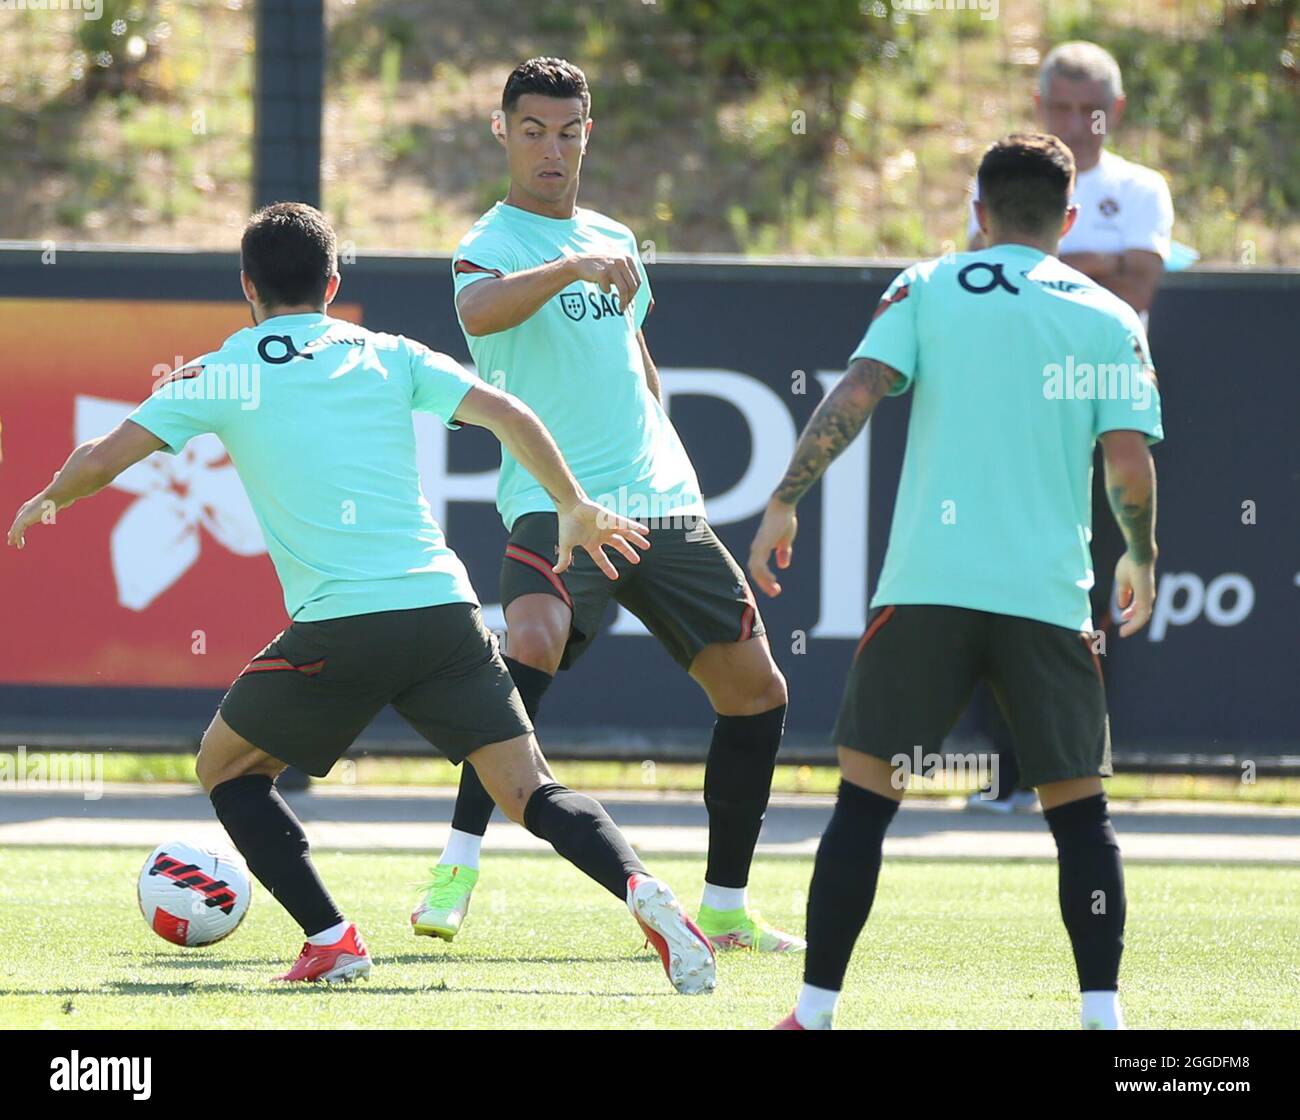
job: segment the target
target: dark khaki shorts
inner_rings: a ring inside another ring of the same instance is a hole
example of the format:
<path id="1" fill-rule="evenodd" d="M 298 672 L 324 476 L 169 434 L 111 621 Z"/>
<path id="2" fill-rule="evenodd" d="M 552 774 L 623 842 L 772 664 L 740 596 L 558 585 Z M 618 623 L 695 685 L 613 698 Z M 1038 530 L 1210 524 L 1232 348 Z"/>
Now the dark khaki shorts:
<path id="1" fill-rule="evenodd" d="M 948 606 L 899 604 L 873 610 L 851 667 L 834 735 L 835 743 L 889 761 L 920 748 L 923 753 L 937 753 L 980 680 L 987 680 L 1010 726 L 1024 786 L 1112 773 L 1109 728 L 1100 666 L 1086 635 L 1062 627 L 1024 618 Z"/>
<path id="2" fill-rule="evenodd" d="M 452 762 L 460 763 L 477 748 L 529 733 L 533 729 L 492 636 L 483 625 L 480 609 L 472 604 L 458 603 L 416 609 L 373 613 L 314 622 L 294 622 L 250 662 L 233 683 L 219 707 L 224 721 L 237 733 L 263 752 L 321 778 L 387 703 Z"/>
<path id="3" fill-rule="evenodd" d="M 712 643 L 744 641 L 764 633 L 763 623 L 743 571 L 704 519 L 686 518 L 659 528 L 651 522 L 650 549 L 641 553 L 640 564 L 633 564 L 612 549 L 605 549 L 620 577 L 611 582 L 583 550 L 575 550 L 570 568 L 558 577 L 551 570 L 557 558 L 558 520 L 554 514 L 534 513 L 518 517 L 511 532 L 501 570 L 501 600 L 503 608 L 524 594 L 545 593 L 563 600 L 573 612 L 570 634 L 560 668 L 569 669 L 594 638 L 610 601 L 618 602 L 641 620 L 675 660 L 687 670 L 702 648 Z"/>

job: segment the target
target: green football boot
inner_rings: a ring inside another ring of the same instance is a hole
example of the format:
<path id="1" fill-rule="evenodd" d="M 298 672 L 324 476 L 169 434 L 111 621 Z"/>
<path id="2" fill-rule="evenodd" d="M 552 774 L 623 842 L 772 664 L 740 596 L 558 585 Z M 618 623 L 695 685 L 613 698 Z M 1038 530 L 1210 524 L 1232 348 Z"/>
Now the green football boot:
<path id="1" fill-rule="evenodd" d="M 411 916 L 411 924 L 416 935 L 438 937 L 450 942 L 460 930 L 468 910 L 471 894 L 479 876 L 478 869 L 457 865 L 439 864 L 432 869 L 432 877 Z"/>
<path id="2" fill-rule="evenodd" d="M 758 913 L 742 909 L 722 911 L 701 905 L 697 925 L 718 950 L 740 949 L 771 953 L 794 953 L 806 950 L 806 942 L 801 938 L 777 930 L 765 922 Z"/>

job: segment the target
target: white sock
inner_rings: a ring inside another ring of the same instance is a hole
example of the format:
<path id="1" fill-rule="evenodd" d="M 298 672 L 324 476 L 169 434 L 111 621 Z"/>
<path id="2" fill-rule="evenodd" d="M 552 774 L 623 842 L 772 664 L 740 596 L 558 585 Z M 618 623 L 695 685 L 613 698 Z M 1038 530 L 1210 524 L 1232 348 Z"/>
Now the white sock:
<path id="1" fill-rule="evenodd" d="M 479 858 L 483 837 L 452 828 L 448 840 L 439 860 L 439 865 L 455 865 L 464 866 L 475 870 L 479 870 Z"/>
<path id="2" fill-rule="evenodd" d="M 307 942 L 316 946 L 328 946 L 337 943 L 344 935 L 350 924 L 346 919 L 335 925 L 306 938 Z"/>
<path id="3" fill-rule="evenodd" d="M 835 1011 L 840 993 L 803 983 L 795 1011 L 795 1018 L 804 1029 L 831 1029 Z"/>
<path id="4" fill-rule="evenodd" d="M 704 886 L 702 898 L 702 905 L 715 910 L 724 911 L 747 909 L 747 887 L 734 888 L 715 886 L 706 882 Z"/>
<path id="5" fill-rule="evenodd" d="M 1125 1026 L 1117 992 L 1113 991 L 1083 991 L 1082 996 L 1081 1024 L 1083 1029 L 1124 1030 Z"/>

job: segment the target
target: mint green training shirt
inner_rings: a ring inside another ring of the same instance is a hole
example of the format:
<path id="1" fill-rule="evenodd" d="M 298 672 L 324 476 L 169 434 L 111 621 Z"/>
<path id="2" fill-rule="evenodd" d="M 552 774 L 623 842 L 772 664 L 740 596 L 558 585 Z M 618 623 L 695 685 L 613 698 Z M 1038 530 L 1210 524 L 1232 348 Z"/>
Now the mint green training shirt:
<path id="1" fill-rule="evenodd" d="M 476 379 L 449 357 L 401 336 L 378 333 L 319 313 L 275 316 L 230 336 L 219 349 L 192 362 L 155 390 L 128 418 L 163 440 L 173 455 L 198 434 L 214 432 L 226 447 L 257 516 L 292 619 L 308 621 L 477 600 L 462 562 L 448 546 L 420 489 L 411 411 L 434 412 L 450 427 L 456 410 Z"/>
<path id="2" fill-rule="evenodd" d="M 1078 631 L 1091 630 L 1088 592 L 1095 581 L 1090 554 L 1093 445 L 1102 432 L 1125 429 L 1140 431 L 1153 443 L 1163 438 L 1160 399 L 1144 329 L 1130 305 L 1058 259 L 1028 246 L 1005 244 L 917 263 L 893 280 L 852 358 L 873 358 L 897 370 L 905 379 L 892 392 L 914 391 L 907 443 L 887 552 L 872 605 L 899 604 L 951 605 L 1034 619 Z"/>
<path id="3" fill-rule="evenodd" d="M 623 255 L 635 258 L 643 280 L 630 309 L 621 308 L 616 289 L 604 294 L 597 284 L 575 281 L 523 322 L 505 331 L 465 338 L 481 379 L 523 400 L 540 418 L 589 497 L 633 518 L 705 514 L 696 474 L 673 426 L 648 387 L 637 334 L 653 300 L 634 234 L 625 226 L 594 211 L 578 208 L 573 219 L 550 218 L 499 202 L 477 221 L 458 246 L 452 264 L 456 296 L 472 283 L 533 268 L 565 256 L 592 254 Z M 555 510 L 552 501 L 540 484 L 503 449 L 497 505 L 508 530 L 523 513 Z"/>

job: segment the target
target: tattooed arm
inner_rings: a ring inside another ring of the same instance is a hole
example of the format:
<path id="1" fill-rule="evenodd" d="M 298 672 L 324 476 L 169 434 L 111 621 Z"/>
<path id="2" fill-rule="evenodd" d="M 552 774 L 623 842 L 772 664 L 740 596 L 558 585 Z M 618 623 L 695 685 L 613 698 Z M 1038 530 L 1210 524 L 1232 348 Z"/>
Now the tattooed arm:
<path id="1" fill-rule="evenodd" d="M 1102 434 L 1106 487 L 1112 511 L 1125 537 L 1127 548 L 1116 567 L 1116 584 L 1123 613 L 1120 635 L 1126 637 L 1142 628 L 1150 617 L 1155 597 L 1155 562 L 1158 552 L 1155 539 L 1156 500 L 1156 478 L 1154 464 L 1143 432 L 1116 429 Z"/>
<path id="2" fill-rule="evenodd" d="M 857 436 L 878 403 L 901 378 L 898 371 L 875 360 L 863 358 L 852 363 L 847 373 L 818 406 L 801 436 L 789 467 L 774 495 L 777 500 L 793 506 L 821 476 L 833 461 Z"/>
<path id="3" fill-rule="evenodd" d="M 749 559 L 749 571 L 755 582 L 770 597 L 778 596 L 781 590 L 768 565 L 769 556 L 775 549 L 778 568 L 789 567 L 797 525 L 795 507 L 800 499 L 818 480 L 838 455 L 856 438 L 879 402 L 903 377 L 897 370 L 876 360 L 863 358 L 853 362 L 845 375 L 821 402 L 801 435 L 789 467 L 773 495 L 752 546 Z"/>

